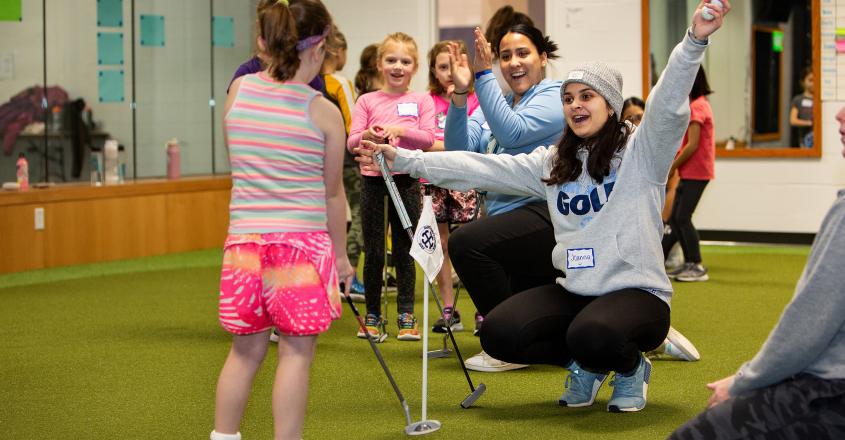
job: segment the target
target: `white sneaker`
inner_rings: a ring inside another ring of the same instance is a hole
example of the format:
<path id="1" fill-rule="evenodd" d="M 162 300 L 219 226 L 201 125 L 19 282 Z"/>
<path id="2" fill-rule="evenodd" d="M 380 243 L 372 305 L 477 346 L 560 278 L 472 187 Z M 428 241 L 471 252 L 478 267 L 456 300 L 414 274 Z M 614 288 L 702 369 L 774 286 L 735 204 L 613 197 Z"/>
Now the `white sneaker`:
<path id="1" fill-rule="evenodd" d="M 679 243 L 675 243 L 675 244 L 671 249 L 665 261 L 665 267 L 668 273 L 682 267 L 684 263 L 684 257 Z"/>
<path id="2" fill-rule="evenodd" d="M 483 372 L 500 372 L 524 368 L 526 368 L 530 365 L 512 363 L 501 361 L 490 356 L 483 350 L 476 355 L 466 359 L 465 363 L 466 369 Z"/>
<path id="3" fill-rule="evenodd" d="M 662 345 L 658 348 L 648 353 L 646 356 L 657 359 L 664 358 L 669 358 L 677 360 L 692 362 L 700 360 L 700 355 L 698 351 L 692 343 L 678 331 L 672 327 L 670 327 L 667 337 Z"/>
<path id="4" fill-rule="evenodd" d="M 686 361 L 696 361 L 700 360 L 700 354 L 694 345 L 684 336 L 678 331 L 672 327 L 670 327 L 666 340 L 664 343 L 664 353 L 674 358 Z"/>

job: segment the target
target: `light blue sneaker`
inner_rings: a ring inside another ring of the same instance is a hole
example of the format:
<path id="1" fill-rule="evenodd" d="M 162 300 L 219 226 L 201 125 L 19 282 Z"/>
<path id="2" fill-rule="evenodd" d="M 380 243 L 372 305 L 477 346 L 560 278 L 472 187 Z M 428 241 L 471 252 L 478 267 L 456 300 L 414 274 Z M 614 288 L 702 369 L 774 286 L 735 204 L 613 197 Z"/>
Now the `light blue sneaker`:
<path id="1" fill-rule="evenodd" d="M 598 391 L 608 375 L 603 374 L 593 373 L 585 370 L 581 367 L 573 360 L 568 367 L 570 372 L 565 383 L 565 390 L 558 402 L 560 406 L 573 407 L 585 407 L 593 404 Z"/>
<path id="2" fill-rule="evenodd" d="M 610 400 L 607 407 L 609 412 L 635 412 L 644 409 L 646 405 L 647 392 L 652 368 L 651 362 L 646 357 L 641 354 L 639 364 L 635 370 L 629 375 L 616 374 L 610 384 L 614 389 Z"/>

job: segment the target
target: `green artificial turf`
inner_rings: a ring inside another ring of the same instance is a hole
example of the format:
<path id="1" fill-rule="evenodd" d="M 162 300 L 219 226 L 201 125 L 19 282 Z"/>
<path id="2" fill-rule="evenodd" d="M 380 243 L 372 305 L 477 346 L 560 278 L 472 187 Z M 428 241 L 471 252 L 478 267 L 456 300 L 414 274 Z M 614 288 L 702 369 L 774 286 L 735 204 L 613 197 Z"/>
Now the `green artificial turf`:
<path id="1" fill-rule="evenodd" d="M 217 325 L 217 292 L 221 251 L 204 251 L 168 256 L 30 272 L 0 276 L 0 432 L 4 438 L 27 439 L 204 439 L 212 428 L 215 380 L 229 348 L 231 338 Z M 498 374 L 472 372 L 472 379 L 488 388 L 471 410 L 458 407 L 470 391 L 454 356 L 429 362 L 428 418 L 439 420 L 444 426 L 427 438 L 469 438 L 660 439 L 701 410 L 708 395 L 703 383 L 730 374 L 758 349 L 790 297 L 806 258 L 808 247 L 706 247 L 702 250 L 712 279 L 705 283 L 677 284 L 673 305 L 673 325 L 695 343 L 704 358 L 698 363 L 655 361 L 647 408 L 639 414 L 610 414 L 603 410 L 612 390 L 605 385 L 593 407 L 574 409 L 557 406 L 566 373 L 558 367 L 540 366 Z M 343 318 L 321 337 L 312 372 L 311 391 L 304 439 L 382 439 L 403 438 L 404 414 L 366 341 L 354 337 L 356 321 L 346 305 Z M 380 347 L 409 404 L 415 421 L 420 418 L 421 342 L 399 342 L 392 336 Z M 272 439 L 270 396 L 276 349 L 272 348 L 258 378 L 241 428 L 245 439 Z M 479 340 L 467 331 L 455 334 L 465 357 L 480 351 Z M 468 331 L 472 329 L 473 307 L 465 293 L 458 302 Z M 390 297 L 389 318 L 396 319 L 395 297 Z M 442 337 L 433 335 L 431 348 L 442 347 Z M 433 301 L 429 310 L 432 321 L 437 316 Z M 417 300 L 417 313 L 421 321 L 422 303 Z"/>

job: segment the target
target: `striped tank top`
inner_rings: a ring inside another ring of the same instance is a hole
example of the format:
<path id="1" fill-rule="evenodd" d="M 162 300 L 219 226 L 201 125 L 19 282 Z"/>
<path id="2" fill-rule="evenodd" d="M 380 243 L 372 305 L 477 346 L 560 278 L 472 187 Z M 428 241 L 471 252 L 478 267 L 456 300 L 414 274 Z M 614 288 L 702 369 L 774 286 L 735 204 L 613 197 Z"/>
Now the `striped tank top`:
<path id="1" fill-rule="evenodd" d="M 324 178 L 325 136 L 310 120 L 308 108 L 312 99 L 321 94 L 303 83 L 276 83 L 264 72 L 244 76 L 224 124 L 227 131 L 232 180 L 229 234 L 327 231 L 326 196 Z"/>

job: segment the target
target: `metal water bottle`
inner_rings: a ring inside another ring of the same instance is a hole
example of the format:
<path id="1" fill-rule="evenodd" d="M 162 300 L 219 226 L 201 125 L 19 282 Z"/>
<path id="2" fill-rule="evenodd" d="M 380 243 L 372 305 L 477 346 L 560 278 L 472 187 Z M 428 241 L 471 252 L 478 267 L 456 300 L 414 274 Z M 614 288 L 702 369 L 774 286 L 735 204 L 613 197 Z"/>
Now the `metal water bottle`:
<path id="1" fill-rule="evenodd" d="M 24 153 L 20 153 L 16 163 L 16 179 L 19 186 L 19 191 L 27 191 L 29 188 L 29 175 L 28 162 L 25 157 Z"/>
<path id="2" fill-rule="evenodd" d="M 180 153 L 178 140 L 175 137 L 166 143 L 167 157 L 167 179 L 179 179 L 180 175 Z"/>

